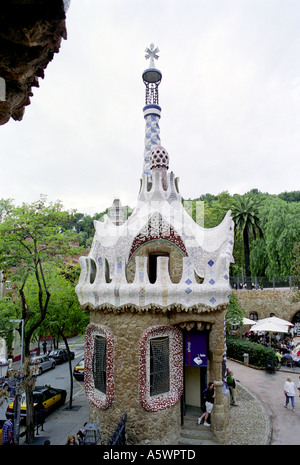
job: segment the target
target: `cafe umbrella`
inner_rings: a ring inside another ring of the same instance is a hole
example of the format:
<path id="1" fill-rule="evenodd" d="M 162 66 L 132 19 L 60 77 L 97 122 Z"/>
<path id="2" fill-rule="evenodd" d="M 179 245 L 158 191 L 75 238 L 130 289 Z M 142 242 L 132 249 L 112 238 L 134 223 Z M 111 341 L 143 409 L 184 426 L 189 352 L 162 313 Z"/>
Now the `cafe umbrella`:
<path id="1" fill-rule="evenodd" d="M 273 316 L 271 317 L 266 318 L 259 320 L 258 320 L 257 324 L 266 323 L 267 323 L 271 322 L 281 326 L 289 326 L 293 327 L 294 325 L 294 324 L 286 320 Z"/>

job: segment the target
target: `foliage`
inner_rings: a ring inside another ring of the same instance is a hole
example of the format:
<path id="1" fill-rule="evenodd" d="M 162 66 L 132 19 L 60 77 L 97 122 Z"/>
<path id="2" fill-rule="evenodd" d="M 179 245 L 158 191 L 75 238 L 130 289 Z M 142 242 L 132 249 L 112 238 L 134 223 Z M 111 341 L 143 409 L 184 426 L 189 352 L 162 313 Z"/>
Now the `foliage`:
<path id="1" fill-rule="evenodd" d="M 12 287 L 10 293 L 11 305 L 15 305 L 15 309 L 19 320 L 24 320 L 24 346 L 25 356 L 29 356 L 31 339 L 46 317 L 51 296 L 51 290 L 48 283 L 48 277 L 52 270 L 59 267 L 69 255 L 75 254 L 77 250 L 75 246 L 76 233 L 63 229 L 68 220 L 69 213 L 63 210 L 60 202 L 47 204 L 45 196 L 41 196 L 39 200 L 31 204 L 23 204 L 19 207 L 14 207 L 11 202 L 1 201 L 2 209 L 0 227 L 0 267 L 4 272 L 4 276 L 11 281 Z M 33 416 L 33 398 L 29 383 L 27 383 L 26 394 L 28 413 L 26 417 L 27 427 L 26 434 L 28 442 L 32 442 L 34 425 Z M 30 381 L 30 374 L 28 370 L 24 372 L 24 380 L 28 376 Z M 22 369 L 26 370 L 26 363 Z"/>
<path id="2" fill-rule="evenodd" d="M 249 245 L 251 236 L 256 240 L 257 235 L 262 237 L 263 233 L 260 227 L 259 221 L 258 208 L 259 202 L 257 198 L 251 195 L 247 195 L 243 196 L 235 196 L 232 205 L 232 217 L 235 224 L 235 232 L 237 236 L 240 235 L 243 239 L 244 250 L 245 270 L 247 282 L 247 288 L 251 290 L 250 253 L 250 247 Z"/>
<path id="3" fill-rule="evenodd" d="M 230 298 L 229 305 L 226 315 L 226 326 L 228 330 L 230 329 L 231 325 L 235 325 L 240 326 L 243 324 L 243 319 L 245 315 L 245 311 L 244 310 L 240 305 L 238 301 L 237 295 L 234 293 L 232 293 Z"/>
<path id="4" fill-rule="evenodd" d="M 63 211 L 61 202 L 46 204 L 46 198 L 42 195 L 38 201 L 31 204 L 24 204 L 20 207 L 11 207 L 8 213 L 0 224 L 0 265 L 4 272 L 5 277 L 11 281 L 12 286 L 11 297 L 18 309 L 19 318 L 24 319 L 25 337 L 25 354 L 29 356 L 29 348 L 31 337 L 43 321 L 46 315 L 51 295 L 47 282 L 47 272 L 52 267 L 57 267 L 64 261 L 65 257 L 76 251 L 71 242 L 75 241 L 76 235 L 70 231 L 63 231 L 61 225 L 67 220 L 68 212 Z M 35 299 L 37 304 L 38 312 L 34 311 L 31 305 L 32 288 L 26 284 L 34 280 L 36 284 Z"/>
<path id="5" fill-rule="evenodd" d="M 239 361 L 243 361 L 245 353 L 249 354 L 249 364 L 254 366 L 261 367 L 265 368 L 267 364 L 268 359 L 273 359 L 275 366 L 277 363 L 277 358 L 275 353 L 273 349 L 269 347 L 266 347 L 258 343 L 244 340 L 227 334 L 226 338 L 227 350 L 227 356 L 235 360 Z"/>
<path id="6" fill-rule="evenodd" d="M 235 195 L 231 196 L 227 191 L 216 196 L 208 193 L 200 196 L 196 200 L 204 201 L 204 226 L 208 228 L 218 226 L 228 210 L 232 210 L 232 215 L 237 223 L 233 253 L 235 263 L 231 265 L 231 276 L 241 276 L 247 265 L 245 261 L 244 238 L 240 232 L 243 228 L 243 218 L 248 212 L 241 209 L 242 203 L 249 199 L 255 204 L 255 215 L 259 221 L 258 228 L 254 227 L 248 236 L 249 242 L 249 251 L 246 250 L 246 259 L 249 252 L 249 264 L 251 275 L 271 278 L 275 276 L 288 276 L 295 273 L 292 268 L 293 258 L 293 248 L 300 240 L 300 222 L 299 217 L 300 213 L 300 191 L 286 192 L 276 195 L 261 192 L 257 189 L 253 189 L 243 196 Z M 236 214 L 237 206 L 241 213 L 241 221 L 237 221 Z M 253 220 L 252 225 L 256 225 Z"/>
<path id="7" fill-rule="evenodd" d="M 262 271 L 257 264 L 262 260 L 265 265 L 265 275 L 270 278 L 273 276 L 290 276 L 292 271 L 293 253 L 294 246 L 300 241 L 300 203 L 288 202 L 272 196 L 266 200 L 260 208 L 259 214 L 260 218 L 261 226 L 264 232 L 264 244 L 255 243 L 251 253 L 253 267 L 252 271 L 256 276 L 258 271 Z"/>

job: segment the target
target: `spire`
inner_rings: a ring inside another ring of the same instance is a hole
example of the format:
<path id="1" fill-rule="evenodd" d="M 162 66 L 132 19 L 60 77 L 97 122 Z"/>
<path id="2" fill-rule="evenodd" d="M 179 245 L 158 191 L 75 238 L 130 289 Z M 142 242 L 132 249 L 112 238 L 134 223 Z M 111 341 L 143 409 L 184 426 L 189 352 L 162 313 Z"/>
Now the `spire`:
<path id="1" fill-rule="evenodd" d="M 144 117 L 146 122 L 145 135 L 144 165 L 143 172 L 148 175 L 151 175 L 150 166 L 150 159 L 151 153 L 154 147 L 161 144 L 160 137 L 159 121 L 161 113 L 161 107 L 159 106 L 158 87 L 162 78 L 162 74 L 155 66 L 154 60 L 158 60 L 159 56 L 157 54 L 160 50 L 156 47 L 152 43 L 149 48 L 147 47 L 145 51 L 146 53 L 145 58 L 150 60 L 150 67 L 145 70 L 142 75 L 143 81 L 146 87 L 145 94 L 145 101 L 146 105 L 143 109 Z"/>

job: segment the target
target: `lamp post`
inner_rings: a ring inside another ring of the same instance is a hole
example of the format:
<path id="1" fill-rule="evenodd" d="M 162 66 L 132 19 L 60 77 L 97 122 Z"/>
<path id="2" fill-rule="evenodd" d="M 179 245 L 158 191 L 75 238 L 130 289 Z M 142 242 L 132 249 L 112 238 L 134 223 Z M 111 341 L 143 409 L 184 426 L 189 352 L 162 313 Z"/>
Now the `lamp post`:
<path id="1" fill-rule="evenodd" d="M 86 445 L 96 445 L 99 441 L 100 440 L 99 423 L 87 423 L 84 427 L 85 431 L 85 435 L 83 440 L 83 444 Z"/>

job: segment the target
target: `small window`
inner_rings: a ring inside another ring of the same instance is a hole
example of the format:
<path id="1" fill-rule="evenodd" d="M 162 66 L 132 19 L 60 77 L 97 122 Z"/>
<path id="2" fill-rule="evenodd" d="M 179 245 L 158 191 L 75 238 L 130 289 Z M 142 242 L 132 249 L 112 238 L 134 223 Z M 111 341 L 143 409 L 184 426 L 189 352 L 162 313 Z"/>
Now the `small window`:
<path id="1" fill-rule="evenodd" d="M 249 318 L 254 321 L 257 321 L 258 320 L 258 316 L 257 312 L 252 312 L 251 314 L 250 312 Z"/>
<path id="2" fill-rule="evenodd" d="M 150 396 L 161 394 L 170 391 L 170 376 L 169 353 L 169 337 L 162 337 L 160 338 L 154 338 L 150 340 Z"/>
<path id="3" fill-rule="evenodd" d="M 152 253 L 154 254 L 149 254 L 149 280 L 151 284 L 154 284 L 156 282 L 157 276 L 157 258 L 163 256 L 169 257 L 169 254 L 167 253 Z"/>
<path id="4" fill-rule="evenodd" d="M 96 276 L 96 272 L 97 270 L 95 261 L 92 259 L 90 259 L 90 284 L 93 284 L 95 280 Z"/>
<path id="5" fill-rule="evenodd" d="M 92 366 L 93 375 L 95 388 L 106 395 L 106 338 L 101 336 L 95 336 L 94 347 L 93 359 Z"/>

